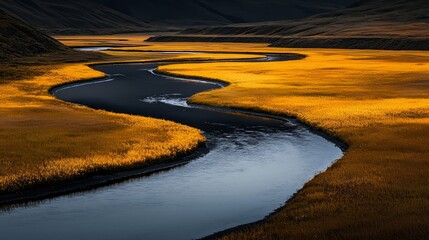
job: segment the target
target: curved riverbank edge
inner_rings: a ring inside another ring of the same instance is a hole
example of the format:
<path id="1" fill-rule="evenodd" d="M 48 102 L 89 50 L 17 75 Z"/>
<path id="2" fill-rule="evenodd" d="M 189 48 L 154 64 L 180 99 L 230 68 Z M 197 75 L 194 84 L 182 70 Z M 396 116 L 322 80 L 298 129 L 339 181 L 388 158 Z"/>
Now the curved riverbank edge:
<path id="1" fill-rule="evenodd" d="M 138 168 L 132 167 L 128 170 L 111 171 L 96 175 L 90 175 L 78 180 L 62 182 L 45 187 L 40 187 L 17 193 L 5 194 L 0 197 L 0 208 L 7 209 L 21 206 L 31 204 L 35 202 L 68 194 L 92 190 L 101 187 L 125 181 L 133 178 L 151 175 L 177 167 L 179 167 L 208 152 L 204 144 L 200 144 L 194 151 L 176 157 L 156 160 L 154 165 L 139 167 Z M 195 107 L 210 108 L 219 111 L 223 111 L 234 112 L 288 121 L 299 124 L 314 133 L 334 143 L 344 152 L 347 150 L 348 146 L 338 139 L 326 133 L 320 129 L 316 129 L 306 123 L 300 121 L 293 117 L 277 115 L 257 111 L 219 107 L 207 106 L 208 105 L 191 104 Z M 188 79 L 209 81 L 219 83 L 228 87 L 229 83 L 221 80 L 205 78 L 186 77 Z M 82 82 L 92 81 L 98 79 L 86 79 L 54 86 L 49 89 L 50 94 L 56 88 L 66 85 Z M 170 63 L 192 62 L 197 63 L 202 61 L 182 60 L 173 61 L 149 61 L 144 63 Z M 223 233 L 264 221 L 265 218 L 256 222 L 238 226 L 221 232 L 212 236 L 218 236 Z M 122 62 L 120 63 L 102 63 L 90 64 L 87 66 L 101 65 L 143 63 L 141 62 Z M 184 77 L 171 74 L 167 74 L 156 71 L 157 74 L 169 75 L 171 77 Z M 286 59 L 289 60 L 295 60 L 302 59 L 304 55 L 297 55 L 295 59 Z M 252 61 L 252 59 L 240 59 L 243 61 Z M 273 214 L 283 208 L 284 206 L 271 213 Z M 217 62 L 220 60 L 207 60 L 213 62 Z M 294 56 L 294 54 L 287 54 L 289 57 Z M 293 199 L 295 193 L 288 201 Z"/>
<path id="2" fill-rule="evenodd" d="M 325 38 L 307 37 L 287 37 L 271 35 L 273 36 L 254 36 L 246 35 L 237 37 L 229 35 L 206 36 L 180 35 L 159 35 L 147 39 L 146 42 L 217 42 L 240 43 L 269 43 L 271 47 L 300 48 L 324 48 L 347 49 L 362 49 L 385 50 L 429 50 L 429 39 L 425 38 L 413 38 L 409 39 L 405 38 L 367 37 L 329 37 Z"/>
<path id="3" fill-rule="evenodd" d="M 320 127 L 316 127 L 309 122 L 305 121 L 294 116 L 283 114 L 276 114 L 256 108 L 247 108 L 243 107 L 237 108 L 230 107 L 214 106 L 192 101 L 192 98 L 187 102 L 195 107 L 200 107 L 207 108 L 219 111 L 225 111 L 248 114 L 249 115 L 264 117 L 275 119 L 282 120 L 290 122 L 294 124 L 298 124 L 304 127 L 311 132 L 322 137 L 331 142 L 341 149 L 344 153 L 348 150 L 349 146 L 344 140 Z M 182 79 L 193 79 L 197 80 L 208 81 L 222 85 L 223 87 L 227 87 L 232 83 L 219 79 L 200 77 L 195 77 L 186 75 L 176 74 L 165 71 L 161 71 L 157 69 L 153 73 L 170 77 Z"/>
<path id="4" fill-rule="evenodd" d="M 304 59 L 308 56 L 304 54 L 294 53 L 284 53 L 262 52 L 234 52 L 212 51 L 201 51 L 198 53 L 219 54 L 238 54 L 261 55 L 265 55 L 265 57 L 259 58 L 230 58 L 213 60 L 207 59 L 208 60 L 183 59 L 168 59 L 164 60 L 144 61 L 138 61 L 134 60 L 130 61 L 118 61 L 98 62 L 86 64 L 87 67 L 106 65 L 138 64 L 143 64 L 158 63 L 167 65 L 170 64 L 193 63 L 225 62 L 236 62 L 269 61 L 283 61 L 300 60 Z M 85 82 L 89 81 L 100 80 L 108 76 L 109 75 L 104 74 L 104 76 L 95 78 L 87 79 L 82 79 L 65 83 L 58 85 L 51 86 L 48 91 L 51 95 L 56 88 L 60 88 L 67 85 Z M 229 85 L 229 83 L 221 80 L 214 79 L 210 79 L 198 78 L 194 77 L 191 79 L 200 80 L 205 80 L 214 82 L 219 83 L 225 85 Z M 136 50 L 139 52 L 172 52 L 168 51 Z M 275 60 L 268 60 L 268 54 L 279 58 Z M 193 51 L 180 51 L 186 53 L 193 53 Z M 170 75 L 173 77 L 178 77 L 176 76 Z M 122 51 L 127 51 L 125 50 L 119 50 Z"/>
<path id="5" fill-rule="evenodd" d="M 127 180 L 132 178 L 144 176 L 174 168 L 185 164 L 199 156 L 206 154 L 208 151 L 204 143 L 200 143 L 196 148 L 190 151 L 181 153 L 173 157 L 164 157 L 160 159 L 153 159 L 145 163 L 129 166 L 125 166 L 121 169 L 104 171 L 87 174 L 78 178 L 69 180 L 61 180 L 51 183 L 43 184 L 20 191 L 0 194 L 0 209 L 14 208 L 14 205 L 26 205 L 33 201 L 39 201 L 64 195 L 83 191 L 105 186 Z M 88 66 L 126 64 L 144 64 L 157 63 L 164 64 L 195 63 L 233 61 L 270 61 L 267 56 L 260 58 L 248 58 L 208 60 L 180 59 L 143 61 L 120 61 L 98 62 L 86 64 Z M 278 57 L 273 61 L 299 60 L 306 57 L 305 55 L 292 53 L 266 53 Z M 103 76 L 93 78 L 76 80 L 49 87 L 47 91 L 51 96 L 55 89 L 67 85 L 103 79 L 109 75 L 104 74 Z M 247 53 L 255 55 L 264 55 L 262 54 Z M 158 52 L 172 52 L 170 51 L 155 51 Z M 227 109 L 222 110 L 227 112 Z M 226 54 L 229 52 L 222 52 Z"/>
<path id="6" fill-rule="evenodd" d="M 248 114 L 249 115 L 258 116 L 281 120 L 288 121 L 294 124 L 298 124 L 314 134 L 318 135 L 331 142 L 341 149 L 342 153 L 346 153 L 349 147 L 348 143 L 322 128 L 315 127 L 315 126 L 308 122 L 293 116 L 282 114 L 274 114 L 261 109 L 243 108 L 237 108 L 213 106 L 190 101 L 190 104 L 195 107 L 201 107 L 221 111 L 225 111 Z M 240 225 L 221 231 L 220 231 L 199 239 L 206 240 L 218 239 L 218 238 L 233 232 L 245 229 L 257 225 L 266 221 L 267 219 L 281 211 L 287 206 L 289 202 L 293 201 L 298 194 L 303 190 L 304 186 L 296 191 L 294 194 L 287 199 L 283 205 L 273 211 L 262 219 L 257 221 Z M 227 87 L 232 83 L 219 79 L 203 77 L 197 77 L 186 75 L 172 73 L 156 69 L 153 71 L 157 74 L 175 78 L 190 79 L 194 79 L 214 82 L 223 85 L 223 87 Z M 306 182 L 309 182 L 325 171 L 332 167 L 337 161 L 341 160 L 341 158 L 335 161 L 325 170 L 317 174 Z"/>
<path id="7" fill-rule="evenodd" d="M 264 61 L 281 61 L 300 60 L 304 59 L 308 56 L 304 54 L 294 53 L 286 53 L 264 52 L 235 52 L 213 51 L 200 51 L 197 53 L 206 54 L 231 54 L 254 55 L 260 55 L 265 57 L 240 58 L 236 58 L 214 59 L 216 60 L 208 59 L 195 59 L 193 58 L 156 60 L 142 61 L 135 60 L 129 61 L 116 61 L 114 60 L 106 62 L 98 62 L 87 64 L 88 67 L 95 66 L 105 65 L 128 64 L 137 64 L 154 63 L 169 64 L 192 63 L 199 63 L 222 62 L 241 62 Z M 128 50 L 112 49 L 108 51 L 127 52 L 156 53 L 161 53 L 176 52 L 174 51 L 169 51 L 147 50 Z M 190 54 L 195 53 L 195 51 L 180 51 L 181 53 L 185 53 Z M 274 60 L 267 59 L 270 55 L 278 58 Z M 87 81 L 92 79 L 86 80 L 78 80 L 81 81 Z M 60 86 L 52 86 L 55 88 Z"/>
<path id="8" fill-rule="evenodd" d="M 146 166 L 137 167 L 129 165 L 128 170 L 117 170 L 107 171 L 101 174 L 91 175 L 87 175 L 81 179 L 74 180 L 55 183 L 45 187 L 38 187 L 20 192 L 0 195 L 0 210 L 24 206 L 35 202 L 70 194 L 87 191 L 106 186 L 122 182 L 131 179 L 139 177 L 147 176 L 181 166 L 199 157 L 208 153 L 208 149 L 204 143 L 200 143 L 198 147 L 190 152 L 181 154 L 174 157 L 153 160 L 142 164 Z"/>

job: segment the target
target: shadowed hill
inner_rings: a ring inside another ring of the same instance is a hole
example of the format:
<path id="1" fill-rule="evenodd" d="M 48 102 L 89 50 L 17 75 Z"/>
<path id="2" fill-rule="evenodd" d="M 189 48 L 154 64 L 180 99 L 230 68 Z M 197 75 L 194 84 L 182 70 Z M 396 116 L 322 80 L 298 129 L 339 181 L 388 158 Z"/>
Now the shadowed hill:
<path id="1" fill-rule="evenodd" d="M 364 0 L 356 3 L 345 9 L 318 15 L 295 21 L 281 21 L 247 24 L 239 24 L 217 27 L 194 28 L 183 31 L 180 35 L 206 35 L 208 40 L 239 41 L 248 41 L 271 42 L 275 46 L 300 47 L 323 47 L 356 48 L 397 49 L 429 49 L 429 2 L 425 0 Z M 161 41 L 163 38 L 151 39 Z"/>
<path id="2" fill-rule="evenodd" d="M 231 0 L 76 0 L 0 0 L 0 9 L 40 29 L 56 33 L 99 33 L 147 31 L 155 28 L 160 30 L 197 26 L 222 25 L 236 23 L 293 19 L 297 19 L 342 8 L 357 0 Z"/>
<path id="3" fill-rule="evenodd" d="M 26 24 L 20 20 L 13 17 L 0 10 L 0 84 L 10 81 L 14 81 L 22 79 L 27 79 L 42 73 L 38 68 L 43 65 L 48 65 L 71 62 L 94 61 L 102 59 L 106 56 L 101 53 L 85 53 L 73 50 L 65 46 L 56 40 Z"/>
<path id="4" fill-rule="evenodd" d="M 86 0 L 75 1 L 71 0 L 0 0 L 0 8 L 9 14 L 18 18 L 26 22 L 39 29 L 53 33 L 73 33 L 77 34 L 82 33 L 100 33 L 121 32 L 142 31 L 150 28 L 149 25 L 138 19 L 132 17 L 98 3 L 96 1 Z"/>
<path id="5" fill-rule="evenodd" d="M 69 51 L 69 49 L 50 37 L 38 31 L 19 20 L 6 14 L 0 10 L 0 60 L 5 61 L 15 58 L 32 56 L 40 54 L 65 51 Z"/>
<path id="6" fill-rule="evenodd" d="M 333 10 L 347 6 L 356 1 L 354 0 L 259 0 L 178 0 L 174 1 L 170 0 L 124 0 L 120 1 L 114 0 L 97 0 L 98 2 L 103 3 L 112 8 L 139 19 L 155 23 L 160 23 L 177 25 L 220 24 L 254 22 L 303 18 L 312 15 Z"/>

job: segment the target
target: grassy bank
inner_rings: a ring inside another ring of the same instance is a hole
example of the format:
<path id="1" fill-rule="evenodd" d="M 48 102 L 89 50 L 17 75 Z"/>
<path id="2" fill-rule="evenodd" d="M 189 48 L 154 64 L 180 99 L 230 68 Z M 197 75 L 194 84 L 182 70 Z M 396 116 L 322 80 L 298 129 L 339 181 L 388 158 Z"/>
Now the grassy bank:
<path id="1" fill-rule="evenodd" d="M 64 66 L 50 66 L 44 74 L 35 78 L 1 85 L 2 93 L 0 144 L 1 151 L 0 192 L 8 192 L 20 190 L 40 184 L 70 179 L 99 171 L 110 170 L 127 166 L 148 164 L 161 158 L 173 157 L 177 154 L 189 152 L 205 139 L 198 130 L 170 122 L 146 118 L 97 111 L 60 102 L 48 94 L 48 89 L 54 85 L 77 80 L 104 76 L 103 74 L 95 71 L 83 65 L 66 65 Z"/>
<path id="2" fill-rule="evenodd" d="M 2 73 L 0 80 L 1 99 L 0 114 L 0 193 L 15 192 L 41 185 L 51 184 L 83 177 L 106 171 L 114 171 L 145 166 L 189 152 L 205 140 L 199 130 L 171 122 L 149 118 L 104 112 L 69 104 L 56 99 L 48 93 L 48 89 L 60 84 L 87 79 L 103 77 L 103 73 L 93 70 L 82 63 L 54 63 L 57 58 L 59 62 L 64 62 L 68 60 L 55 55 L 44 55 L 26 59 L 21 59 L 21 63 L 2 65 Z M 199 60 L 208 59 L 243 58 L 259 56 L 233 54 L 227 55 L 215 54 L 187 55 L 179 54 L 147 53 L 105 52 L 105 55 L 95 54 L 88 54 L 87 63 L 100 63 L 115 62 L 172 60 L 195 59 Z M 82 54 L 77 54 L 69 61 L 82 61 Z"/>
<path id="3" fill-rule="evenodd" d="M 350 147 L 346 155 L 329 169 L 312 180 L 281 210 L 260 223 L 237 230 L 220 237 L 226 239 L 426 239 L 429 233 L 429 149 L 427 145 L 429 138 L 429 52 L 412 51 L 329 50 L 313 49 L 281 49 L 267 48 L 266 51 L 278 51 L 295 52 L 308 55 L 306 59 L 297 61 L 265 63 L 210 63 L 161 66 L 159 70 L 166 73 L 220 79 L 232 83 L 228 88 L 198 94 L 190 100 L 195 103 L 249 109 L 283 115 L 293 116 L 346 142 Z M 180 48 L 180 44 L 176 44 L 174 48 Z M 200 48 L 208 49 L 207 45 Z"/>

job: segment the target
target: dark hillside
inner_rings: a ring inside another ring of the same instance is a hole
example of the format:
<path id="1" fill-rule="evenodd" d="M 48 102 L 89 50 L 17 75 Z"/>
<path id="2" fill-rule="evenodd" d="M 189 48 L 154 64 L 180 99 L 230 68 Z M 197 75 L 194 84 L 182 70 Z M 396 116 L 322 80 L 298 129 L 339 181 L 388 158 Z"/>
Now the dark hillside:
<path id="1" fill-rule="evenodd" d="M 14 16 L 35 27 L 41 30 L 52 33 L 71 33 L 75 34 L 84 33 L 102 33 L 119 32 L 142 31 L 150 28 L 149 25 L 138 19 L 133 18 L 115 10 L 98 3 L 96 1 L 84 0 L 77 1 L 69 0 L 0 0 L 0 8 L 10 15 Z"/>
<path id="2" fill-rule="evenodd" d="M 345 9 L 293 21 L 280 21 L 230 25 L 226 26 L 198 28 L 190 28 L 175 36 L 168 36 L 152 38 L 151 41 L 160 41 L 177 38 L 185 41 L 190 34 L 193 41 L 215 41 L 221 38 L 231 41 L 242 41 L 265 42 L 273 43 L 274 46 L 298 47 L 321 47 L 354 48 L 397 49 L 429 49 L 429 1 L 425 0 L 363 0 L 355 3 Z"/>
<path id="3" fill-rule="evenodd" d="M 69 49 L 45 34 L 31 27 L 19 20 L 6 14 L 0 10 L 0 58 L 2 61 L 9 60 L 13 58 L 33 56 L 35 55 L 54 52 L 68 51 Z"/>
<path id="4" fill-rule="evenodd" d="M 298 19 L 343 8 L 357 0 L 231 0 L 60 0 L 0 0 L 0 9 L 38 28 L 51 33 L 58 33 L 82 34 L 93 33 L 98 34 L 124 32 L 140 32 L 158 30 L 168 30 L 199 26 L 208 26 L 278 20 Z"/>

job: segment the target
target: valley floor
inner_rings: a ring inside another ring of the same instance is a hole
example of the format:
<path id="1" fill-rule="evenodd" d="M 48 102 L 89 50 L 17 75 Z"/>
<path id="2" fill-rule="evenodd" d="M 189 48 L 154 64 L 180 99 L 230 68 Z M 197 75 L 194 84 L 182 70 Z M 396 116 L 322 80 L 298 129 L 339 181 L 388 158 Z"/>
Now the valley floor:
<path id="1" fill-rule="evenodd" d="M 248 109 L 294 117 L 343 141 L 349 145 L 348 153 L 330 168 L 309 182 L 280 210 L 262 222 L 237 229 L 217 237 L 227 239 L 425 239 L 429 233 L 429 149 L 427 145 L 429 138 L 429 53 L 424 51 L 391 51 L 270 48 L 262 44 L 205 43 L 142 43 L 146 46 L 128 46 L 133 52 L 103 51 L 111 62 L 190 58 L 177 53 L 168 55 L 150 51 L 207 51 L 296 53 L 308 55 L 306 59 L 282 62 L 237 63 L 232 62 L 167 65 L 159 68 L 159 72 L 216 79 L 232 83 L 226 88 L 199 94 L 190 99 L 194 103 Z M 39 73 L 27 79 L 3 81 L 0 87 L 2 94 L 0 144 L 1 150 L 0 190 L 4 192 L 17 191 L 52 181 L 65 180 L 93 172 L 146 164 L 150 161 L 192 151 L 204 138 L 198 130 L 166 121 L 97 111 L 61 102 L 47 93 L 50 88 L 62 83 L 103 76 L 82 63 L 35 67 Z M 91 44 L 79 42 L 86 39 L 69 37 L 59 39 L 70 46 L 105 45 L 108 41 L 90 39 Z M 242 54 L 213 54 L 190 56 L 208 59 L 247 57 Z"/>

